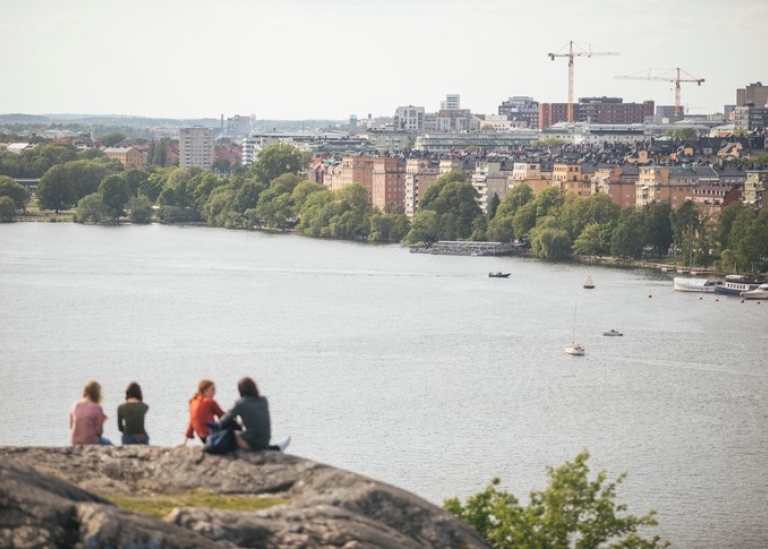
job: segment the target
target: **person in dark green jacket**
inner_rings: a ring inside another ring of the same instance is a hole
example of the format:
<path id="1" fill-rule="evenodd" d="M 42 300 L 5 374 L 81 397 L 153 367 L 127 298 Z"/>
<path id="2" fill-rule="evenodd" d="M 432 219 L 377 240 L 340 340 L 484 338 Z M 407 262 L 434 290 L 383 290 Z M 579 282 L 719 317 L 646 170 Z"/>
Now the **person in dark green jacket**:
<path id="1" fill-rule="evenodd" d="M 145 429 L 144 419 L 149 407 L 143 401 L 142 390 L 138 383 L 133 382 L 128 385 L 125 393 L 126 397 L 126 401 L 119 406 L 117 412 L 118 427 L 122 434 L 122 442 L 124 445 L 129 444 L 149 444 L 149 437 Z"/>

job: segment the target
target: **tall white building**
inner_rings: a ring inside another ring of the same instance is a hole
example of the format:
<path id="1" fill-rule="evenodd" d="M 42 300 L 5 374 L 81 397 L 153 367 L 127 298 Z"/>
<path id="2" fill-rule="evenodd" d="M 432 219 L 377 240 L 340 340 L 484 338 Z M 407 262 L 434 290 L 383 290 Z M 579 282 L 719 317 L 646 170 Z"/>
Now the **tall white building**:
<path id="1" fill-rule="evenodd" d="M 407 106 L 402 106 L 397 108 L 394 117 L 394 122 L 393 124 L 395 131 L 421 132 L 424 130 L 425 114 L 425 108 L 411 105 Z"/>
<path id="2" fill-rule="evenodd" d="M 440 110 L 456 110 L 460 109 L 460 94 L 447 94 L 445 100 L 440 102 Z"/>
<path id="3" fill-rule="evenodd" d="M 180 129 L 179 142 L 179 166 L 182 168 L 198 167 L 204 170 L 211 170 L 214 160 L 214 130 L 210 128 L 197 127 Z"/>

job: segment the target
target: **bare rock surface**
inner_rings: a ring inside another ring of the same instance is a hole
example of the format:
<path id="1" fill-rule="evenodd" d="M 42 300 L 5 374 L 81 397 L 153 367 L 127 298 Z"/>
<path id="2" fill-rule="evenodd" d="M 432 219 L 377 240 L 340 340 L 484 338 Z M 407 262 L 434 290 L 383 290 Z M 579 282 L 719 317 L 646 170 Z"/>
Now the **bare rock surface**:
<path id="1" fill-rule="evenodd" d="M 464 548 L 487 547 L 486 543 L 469 527 L 440 508 L 404 490 L 359 475 L 288 454 L 238 451 L 226 456 L 205 455 L 199 447 L 166 448 L 135 446 L 109 447 L 85 446 L 77 447 L 0 447 L 0 547 L 106 547 L 159 548 L 192 547 L 321 548 Z M 288 503 L 253 512 L 200 508 L 176 508 L 163 520 L 120 509 L 103 498 L 109 496 L 158 496 L 178 494 L 199 488 L 222 494 L 265 495 L 286 498 Z"/>

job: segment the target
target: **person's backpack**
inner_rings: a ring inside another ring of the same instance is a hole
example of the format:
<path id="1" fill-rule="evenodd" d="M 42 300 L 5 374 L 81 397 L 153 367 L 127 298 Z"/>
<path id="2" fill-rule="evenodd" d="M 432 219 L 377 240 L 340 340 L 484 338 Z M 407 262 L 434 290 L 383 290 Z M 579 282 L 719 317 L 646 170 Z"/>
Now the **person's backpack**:
<path id="1" fill-rule="evenodd" d="M 210 454 L 225 454 L 233 451 L 237 449 L 237 442 L 235 436 L 234 430 L 230 429 L 222 429 L 217 422 L 209 422 L 206 424 L 210 427 L 210 431 L 204 446 L 203 451 Z"/>

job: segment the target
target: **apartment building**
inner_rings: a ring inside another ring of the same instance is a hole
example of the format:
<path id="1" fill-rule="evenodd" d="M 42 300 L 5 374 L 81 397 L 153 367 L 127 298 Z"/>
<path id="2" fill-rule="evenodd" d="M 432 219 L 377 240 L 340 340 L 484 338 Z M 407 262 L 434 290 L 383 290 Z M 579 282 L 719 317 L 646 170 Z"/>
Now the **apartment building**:
<path id="1" fill-rule="evenodd" d="M 394 119 L 394 129 L 403 131 L 419 133 L 425 130 L 425 108 L 417 106 L 410 105 L 398 107 L 395 112 Z"/>
<path id="2" fill-rule="evenodd" d="M 475 170 L 470 179 L 472 185 L 478 193 L 478 204 L 483 212 L 487 213 L 488 209 L 488 205 L 495 194 L 501 200 L 503 200 L 508 190 L 509 172 L 505 167 L 503 162 L 497 162 L 479 161 L 476 165 Z"/>
<path id="3" fill-rule="evenodd" d="M 590 98 L 580 98 L 578 103 L 574 104 L 574 122 L 585 122 L 593 124 L 643 124 L 646 119 L 654 116 L 655 105 L 653 101 L 645 101 L 641 103 L 624 103 L 622 98 L 596 97 Z M 540 103 L 539 108 L 539 127 L 543 129 L 550 127 L 560 122 L 567 122 L 569 105 L 565 103 Z"/>
<path id="4" fill-rule="evenodd" d="M 525 96 L 513 96 L 502 102 L 498 109 L 498 114 L 513 122 L 519 122 L 523 127 L 532 128 L 539 128 L 539 103 L 531 97 Z"/>
<path id="5" fill-rule="evenodd" d="M 556 163 L 553 165 L 552 178 L 553 184 L 557 184 L 561 190 L 567 193 L 585 197 L 591 195 L 592 191 L 592 179 L 595 171 L 594 167 L 586 164 L 572 163 Z"/>
<path id="6" fill-rule="evenodd" d="M 388 211 L 393 207 L 397 206 L 404 207 L 405 195 L 404 188 L 405 184 L 406 164 L 405 160 L 398 157 L 380 157 L 374 159 L 372 170 L 372 190 L 370 194 L 371 205 L 383 212 Z"/>
<path id="7" fill-rule="evenodd" d="M 740 88 L 736 90 L 737 97 L 736 102 L 736 106 L 743 106 L 752 105 L 758 107 L 764 107 L 768 106 L 768 86 L 763 86 L 761 82 L 757 82 L 749 85 L 744 88 Z"/>
<path id="8" fill-rule="evenodd" d="M 407 159 L 405 164 L 404 185 L 404 203 L 405 213 L 410 219 L 414 216 L 419 204 L 419 200 L 423 195 L 435 182 L 440 175 L 440 163 L 434 160 L 420 159 Z"/>
<path id="9" fill-rule="evenodd" d="M 366 156 L 343 156 L 339 171 L 339 179 L 334 178 L 334 188 L 342 188 L 354 184 L 360 184 L 366 189 L 368 198 L 368 204 L 372 206 L 373 186 L 373 168 L 376 157 Z"/>
<path id="10" fill-rule="evenodd" d="M 747 170 L 744 186 L 743 201 L 746 204 L 752 205 L 758 208 L 766 208 L 768 205 L 768 178 L 768 170 Z"/>
<path id="11" fill-rule="evenodd" d="M 479 120 L 473 117 L 469 109 L 442 109 L 437 113 L 436 120 L 436 131 L 448 133 L 464 133 L 479 129 Z"/>
<path id="12" fill-rule="evenodd" d="M 734 110 L 734 129 L 739 130 L 744 130 L 749 131 L 768 128 L 768 106 L 755 106 L 750 105 L 746 106 L 737 106 Z"/>
<path id="13" fill-rule="evenodd" d="M 104 154 L 109 158 L 117 160 L 127 168 L 142 168 L 146 166 L 148 161 L 146 154 L 135 147 L 131 146 L 129 147 L 107 147 L 103 149 Z"/>
<path id="14" fill-rule="evenodd" d="M 196 167 L 204 170 L 211 170 L 214 160 L 214 132 L 212 128 L 195 127 L 180 129 L 179 142 L 179 167 L 186 168 Z"/>
<path id="15" fill-rule="evenodd" d="M 634 207 L 636 202 L 635 185 L 637 178 L 637 169 L 631 165 L 625 165 L 623 166 L 598 166 L 595 171 L 591 179 L 591 194 L 596 194 L 603 193 L 608 195 L 614 203 L 623 209 L 630 207 Z"/>
<path id="16" fill-rule="evenodd" d="M 440 110 L 460 110 L 460 94 L 447 94 L 445 100 L 440 102 Z"/>

